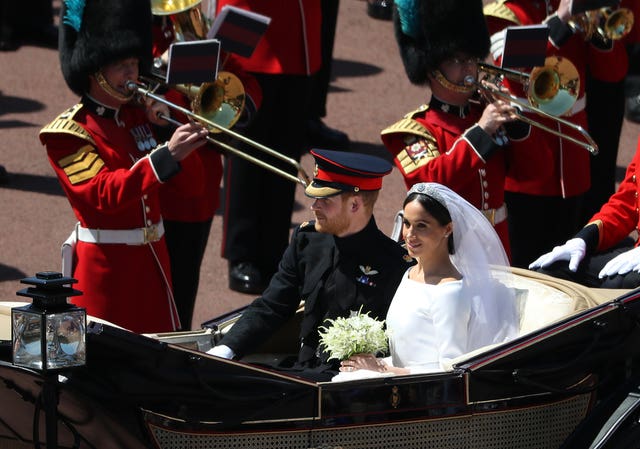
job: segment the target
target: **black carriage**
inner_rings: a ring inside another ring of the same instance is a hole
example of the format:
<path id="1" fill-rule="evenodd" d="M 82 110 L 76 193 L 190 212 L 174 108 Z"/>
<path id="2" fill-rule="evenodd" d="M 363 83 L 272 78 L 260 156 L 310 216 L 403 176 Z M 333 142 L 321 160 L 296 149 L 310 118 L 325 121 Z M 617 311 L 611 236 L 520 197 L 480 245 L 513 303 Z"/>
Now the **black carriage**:
<path id="1" fill-rule="evenodd" d="M 635 378 L 640 353 L 640 291 L 596 290 L 517 269 L 516 286 L 522 315 L 520 336 L 509 343 L 480 349 L 459 358 L 443 372 L 334 382 L 316 383 L 263 367 L 296 353 L 297 317 L 255 353 L 239 361 L 224 360 L 205 353 L 240 316 L 242 309 L 206 323 L 200 331 L 155 335 L 138 335 L 96 319 L 88 324 L 87 364 L 59 377 L 58 434 L 60 447 L 135 448 L 346 448 L 514 448 L 613 447 L 634 433 L 640 395 Z M 8 312 L 13 304 L 5 304 L 1 315 L 2 356 L 0 368 L 0 448 L 29 448 L 45 440 L 44 415 L 39 398 L 42 386 L 40 374 L 12 365 Z"/>

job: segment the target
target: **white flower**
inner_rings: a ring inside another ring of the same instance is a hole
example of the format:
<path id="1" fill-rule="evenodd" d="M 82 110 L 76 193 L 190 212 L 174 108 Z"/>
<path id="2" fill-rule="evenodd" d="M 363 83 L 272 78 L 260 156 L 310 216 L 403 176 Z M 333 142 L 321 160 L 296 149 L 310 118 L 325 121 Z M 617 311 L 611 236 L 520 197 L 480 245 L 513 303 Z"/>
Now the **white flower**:
<path id="1" fill-rule="evenodd" d="M 384 329 L 384 321 L 379 321 L 359 312 L 352 312 L 351 316 L 348 318 L 339 317 L 334 320 L 329 319 L 325 320 L 331 325 L 327 327 L 323 326 L 319 328 L 320 334 L 320 347 L 326 350 L 329 354 L 329 359 L 345 360 L 354 354 L 363 353 L 371 353 L 386 352 L 388 349 L 388 341 L 386 333 Z"/>

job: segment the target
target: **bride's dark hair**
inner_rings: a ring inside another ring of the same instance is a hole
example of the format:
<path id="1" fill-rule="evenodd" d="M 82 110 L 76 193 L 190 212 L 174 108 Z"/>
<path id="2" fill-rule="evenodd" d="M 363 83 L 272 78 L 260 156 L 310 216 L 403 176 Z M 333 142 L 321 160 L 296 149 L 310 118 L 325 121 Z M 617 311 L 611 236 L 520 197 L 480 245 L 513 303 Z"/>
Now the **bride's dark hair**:
<path id="1" fill-rule="evenodd" d="M 403 203 L 403 208 L 409 203 L 415 200 L 417 200 L 426 212 L 433 216 L 440 225 L 444 226 L 452 222 L 452 219 L 448 210 L 440 201 L 424 193 L 415 192 L 409 194 L 405 199 Z M 448 238 L 447 245 L 449 254 L 455 254 L 455 250 L 453 237 L 453 233 L 451 233 Z"/>

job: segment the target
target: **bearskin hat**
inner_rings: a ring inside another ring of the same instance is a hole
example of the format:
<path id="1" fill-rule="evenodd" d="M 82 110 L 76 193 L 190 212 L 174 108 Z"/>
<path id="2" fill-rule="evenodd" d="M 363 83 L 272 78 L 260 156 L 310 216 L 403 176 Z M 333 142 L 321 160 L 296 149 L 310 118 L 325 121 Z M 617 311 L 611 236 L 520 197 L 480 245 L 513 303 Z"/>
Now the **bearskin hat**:
<path id="1" fill-rule="evenodd" d="M 460 52 L 476 58 L 484 59 L 490 50 L 490 38 L 483 11 L 483 0 L 396 0 L 394 6 L 394 31 L 407 76 L 413 84 L 422 85 L 427 83 L 429 72 L 437 68 L 440 63 Z"/>
<path id="2" fill-rule="evenodd" d="M 89 89 L 89 75 L 95 73 L 103 66 L 127 57 L 138 57 L 141 74 L 149 72 L 152 61 L 152 16 L 150 0 L 65 0 L 62 5 L 59 44 L 59 58 L 64 79 L 71 90 L 80 96 Z"/>

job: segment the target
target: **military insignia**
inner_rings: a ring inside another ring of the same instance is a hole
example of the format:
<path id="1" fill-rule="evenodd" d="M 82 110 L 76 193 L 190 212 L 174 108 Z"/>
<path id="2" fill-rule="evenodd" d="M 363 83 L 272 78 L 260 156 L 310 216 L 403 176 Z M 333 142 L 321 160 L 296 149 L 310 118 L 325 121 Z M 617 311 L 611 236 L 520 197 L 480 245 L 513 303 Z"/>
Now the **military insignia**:
<path id="1" fill-rule="evenodd" d="M 314 171 L 313 174 L 315 178 L 318 174 L 318 166 L 316 163 L 314 167 Z"/>
<path id="2" fill-rule="evenodd" d="M 415 164 L 420 158 L 426 157 L 430 154 L 429 147 L 424 139 L 419 139 L 415 136 L 407 136 L 405 139 L 405 150 L 407 154 Z"/>
<path id="3" fill-rule="evenodd" d="M 104 116 L 105 112 L 106 112 L 106 108 L 103 106 L 98 106 L 95 111 L 99 116 Z"/>
<path id="4" fill-rule="evenodd" d="M 404 255 L 403 256 L 403 260 L 408 263 L 412 262 L 413 260 L 413 259 L 410 255 L 406 254 Z"/>
<path id="5" fill-rule="evenodd" d="M 100 170 L 104 166 L 104 162 L 100 157 L 93 146 L 89 145 L 85 145 L 76 152 L 59 160 L 58 165 L 62 168 L 69 179 L 70 183 L 74 185 L 86 180 L 93 178 Z"/>
<path id="6" fill-rule="evenodd" d="M 359 268 L 363 274 L 355 278 L 358 282 L 368 286 L 375 287 L 376 283 L 369 277 L 378 274 L 378 271 L 369 266 L 360 265 Z"/>
<path id="7" fill-rule="evenodd" d="M 154 137 L 149 125 L 145 123 L 145 124 L 132 128 L 130 131 L 135 140 L 138 150 L 142 152 L 148 151 L 157 146 L 157 142 Z"/>

